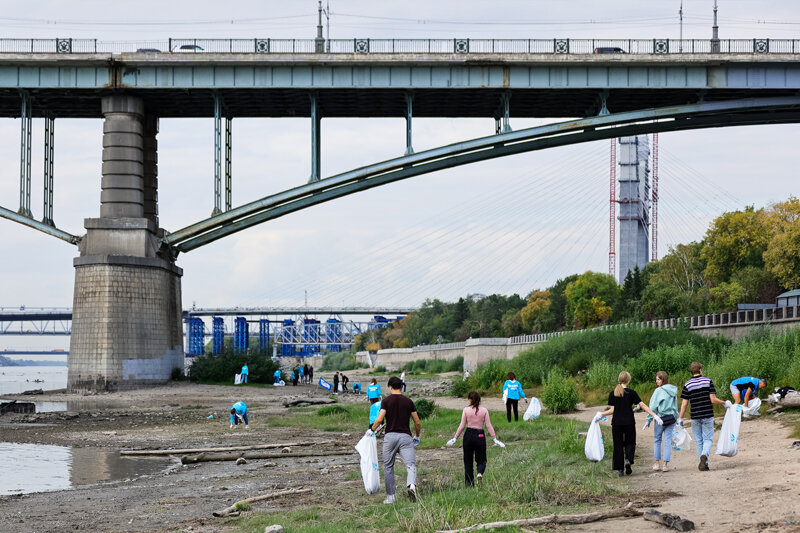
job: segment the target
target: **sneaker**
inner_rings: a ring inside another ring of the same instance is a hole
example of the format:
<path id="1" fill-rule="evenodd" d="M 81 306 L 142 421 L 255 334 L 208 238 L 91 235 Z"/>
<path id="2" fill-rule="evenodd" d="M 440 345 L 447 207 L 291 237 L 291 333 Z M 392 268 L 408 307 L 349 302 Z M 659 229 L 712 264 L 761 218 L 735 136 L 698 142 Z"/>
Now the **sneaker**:
<path id="1" fill-rule="evenodd" d="M 669 465 L 668 463 L 664 463 L 661 467 L 661 471 L 663 472 L 667 472 L 671 469 L 669 469 Z"/>
<path id="2" fill-rule="evenodd" d="M 632 469 L 630 461 L 626 459 L 625 462 L 625 474 L 627 475 L 631 475 L 632 473 Z"/>
<path id="3" fill-rule="evenodd" d="M 395 503 L 395 495 L 387 495 L 387 496 L 383 502 L 385 504 L 391 504 Z"/>
<path id="4" fill-rule="evenodd" d="M 700 461 L 698 467 L 699 471 L 707 471 L 709 470 L 708 465 L 708 460 L 706 455 L 701 455 L 700 457 Z"/>
<path id="5" fill-rule="evenodd" d="M 249 429 L 249 425 L 245 425 L 245 429 Z"/>
<path id="6" fill-rule="evenodd" d="M 479 473 L 477 474 L 476 483 L 479 487 L 482 483 L 483 478 L 483 474 L 481 473 Z"/>
<path id="7" fill-rule="evenodd" d="M 412 484 L 408 486 L 408 495 L 410 499 L 412 502 L 416 502 L 417 498 L 416 488 L 415 484 Z"/>
<path id="8" fill-rule="evenodd" d="M 624 477 L 624 475 L 625 475 L 623 470 L 619 470 L 618 472 L 618 476 L 620 477 Z"/>
<path id="9" fill-rule="evenodd" d="M 661 469 L 662 468 L 659 462 L 657 461 L 653 464 L 652 469 L 653 471 L 657 471 Z"/>

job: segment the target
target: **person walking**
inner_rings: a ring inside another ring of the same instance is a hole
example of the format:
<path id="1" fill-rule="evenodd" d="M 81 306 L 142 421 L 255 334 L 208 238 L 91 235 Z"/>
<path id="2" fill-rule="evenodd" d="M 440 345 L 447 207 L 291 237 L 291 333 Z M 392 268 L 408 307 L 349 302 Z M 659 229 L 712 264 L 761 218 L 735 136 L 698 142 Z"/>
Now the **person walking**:
<path id="1" fill-rule="evenodd" d="M 382 392 L 380 386 L 375 378 L 372 378 L 370 384 L 367 388 L 367 397 L 371 404 L 373 404 L 380 401 L 382 397 Z"/>
<path id="2" fill-rule="evenodd" d="M 709 471 L 708 458 L 711 452 L 714 430 L 714 423 L 713 404 L 721 404 L 727 407 L 733 404 L 729 401 L 723 401 L 717 398 L 715 387 L 710 379 L 702 375 L 703 367 L 700 362 L 692 362 L 689 367 L 692 377 L 684 385 L 681 392 L 681 405 L 678 424 L 683 425 L 683 418 L 687 406 L 691 404 L 691 411 L 692 431 L 696 446 L 699 463 L 697 468 L 701 471 Z"/>
<path id="3" fill-rule="evenodd" d="M 474 478 L 473 465 L 473 456 L 477 466 L 477 484 L 481 485 L 487 462 L 486 455 L 486 440 L 484 426 L 488 431 L 496 445 L 503 445 L 497 439 L 496 433 L 491 423 L 488 409 L 480 406 L 481 398 L 477 391 L 471 391 L 468 395 L 469 405 L 462 410 L 461 422 L 453 438 L 445 444 L 451 448 L 464 430 L 463 449 L 463 457 L 465 473 L 465 486 L 474 486 L 476 482 Z"/>
<path id="4" fill-rule="evenodd" d="M 299 366 L 301 367 L 298 367 L 299 379 L 300 384 L 305 384 L 305 370 L 303 366 Z"/>
<path id="5" fill-rule="evenodd" d="M 525 399 L 527 404 L 527 399 L 520 383 L 517 381 L 513 372 L 509 372 L 507 375 L 507 380 L 503 386 L 503 393 L 506 400 L 507 421 L 511 422 L 511 412 L 513 407 L 514 420 L 518 422 L 518 402 L 520 397 Z"/>
<path id="6" fill-rule="evenodd" d="M 400 377 L 400 379 L 402 383 L 402 392 L 405 393 L 406 391 L 406 379 L 407 373 L 405 369 L 401 372 Z"/>
<path id="7" fill-rule="evenodd" d="M 672 437 L 678 413 L 677 404 L 677 387 L 669 383 L 669 378 L 667 373 L 663 371 L 658 371 L 655 379 L 657 387 L 651 397 L 649 404 L 650 409 L 662 419 L 662 424 L 654 426 L 654 458 L 655 462 L 652 468 L 655 472 L 660 470 L 666 473 L 669 469 L 669 463 L 671 456 L 671 449 Z M 650 426 L 653 417 L 648 414 L 645 428 Z M 663 442 L 663 463 L 661 463 L 662 457 L 662 440 Z"/>
<path id="8" fill-rule="evenodd" d="M 339 373 L 338 371 L 334 373 L 333 382 L 333 392 L 334 394 L 338 394 L 339 377 Z"/>
<path id="9" fill-rule="evenodd" d="M 620 477 L 632 474 L 636 442 L 636 429 L 632 406 L 637 405 L 653 417 L 658 425 L 662 425 L 662 419 L 647 406 L 633 389 L 628 388 L 631 378 L 630 374 L 626 371 L 622 371 L 618 377 L 618 383 L 614 390 L 609 393 L 609 409 L 595 416 L 595 421 L 612 413 L 612 432 L 613 444 L 612 467 Z"/>
<path id="10" fill-rule="evenodd" d="M 767 383 L 765 379 L 753 377 L 741 377 L 731 382 L 730 389 L 734 405 L 741 404 L 746 407 L 751 399 L 757 396 L 758 391 L 766 387 Z"/>
<path id="11" fill-rule="evenodd" d="M 376 419 L 367 433 L 371 437 L 385 419 L 386 423 L 382 453 L 387 497 L 383 503 L 390 504 L 395 502 L 396 485 L 394 473 L 394 467 L 395 457 L 399 454 L 407 470 L 407 478 L 406 483 L 408 495 L 412 502 L 417 500 L 416 486 L 416 465 L 414 448 L 420 443 L 421 423 L 414 402 L 402 394 L 402 382 L 397 376 L 392 376 L 388 381 L 390 392 L 389 396 L 382 401 L 380 410 Z M 412 438 L 409 424 L 412 419 L 416 437 Z"/>
<path id="12" fill-rule="evenodd" d="M 343 392 L 349 392 L 348 390 L 348 386 L 349 378 L 345 375 L 343 373 L 341 374 L 342 388 Z"/>
<path id="13" fill-rule="evenodd" d="M 232 407 L 230 411 L 230 429 L 234 429 L 234 426 L 238 426 L 240 419 L 245 423 L 245 429 L 249 429 L 249 424 L 247 414 L 247 407 L 245 403 L 241 401 L 237 401 Z"/>
<path id="14" fill-rule="evenodd" d="M 309 383 L 313 383 L 313 378 L 314 370 L 312 365 L 309 365 L 308 371 L 308 375 Z"/>
<path id="15" fill-rule="evenodd" d="M 297 387 L 298 383 L 298 369 L 292 367 L 291 372 L 291 378 L 293 386 Z"/>
<path id="16" fill-rule="evenodd" d="M 241 371 L 241 383 L 247 383 L 248 381 L 248 375 L 249 371 L 247 363 L 245 363 L 242 368 Z"/>

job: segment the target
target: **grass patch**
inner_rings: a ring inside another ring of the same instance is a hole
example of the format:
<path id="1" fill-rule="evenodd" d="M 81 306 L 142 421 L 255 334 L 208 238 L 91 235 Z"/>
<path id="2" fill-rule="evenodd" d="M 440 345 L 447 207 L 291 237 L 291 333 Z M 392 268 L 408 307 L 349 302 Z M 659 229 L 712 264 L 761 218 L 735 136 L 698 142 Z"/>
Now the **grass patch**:
<path id="1" fill-rule="evenodd" d="M 267 525 L 281 524 L 287 532 L 320 533 L 406 530 L 420 532 L 463 527 L 478 523 L 555 513 L 578 512 L 587 506 L 616 501 L 616 495 L 621 489 L 607 462 L 589 463 L 584 456 L 582 431 L 586 431 L 588 424 L 545 414 L 534 422 L 508 422 L 496 412 L 493 424 L 500 438 L 508 444 L 506 450 L 490 446 L 488 450 L 488 466 L 482 487 L 477 489 L 464 487 L 462 455 L 455 449 L 444 459 L 430 460 L 422 456 L 418 473 L 419 503 L 411 504 L 400 490 L 397 505 L 388 506 L 381 503 L 385 494 L 368 495 L 363 491 L 358 470 L 345 474 L 351 485 L 328 490 L 333 492 L 318 495 L 317 500 L 326 502 L 291 511 L 278 513 L 252 512 L 231 522 L 240 531 L 261 533 Z M 330 416 L 321 416 L 313 409 L 294 410 L 269 425 L 300 425 L 304 427 L 325 427 L 333 417 L 340 421 L 337 431 L 360 431 L 365 425 L 368 406 L 348 405 L 340 412 Z M 422 448 L 440 448 L 451 437 L 460 421 L 460 410 L 437 408 L 431 417 L 423 421 Z M 398 483 L 401 487 L 405 473 L 402 463 L 398 462 L 396 468 Z"/>

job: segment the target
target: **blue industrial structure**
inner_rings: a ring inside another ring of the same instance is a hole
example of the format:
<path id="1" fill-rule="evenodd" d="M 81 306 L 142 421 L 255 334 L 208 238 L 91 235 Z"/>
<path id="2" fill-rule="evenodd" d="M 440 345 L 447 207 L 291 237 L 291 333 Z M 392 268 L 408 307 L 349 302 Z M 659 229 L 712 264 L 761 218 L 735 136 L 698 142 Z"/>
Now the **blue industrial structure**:
<path id="1" fill-rule="evenodd" d="M 238 353 L 243 353 L 247 351 L 249 343 L 249 329 L 247 319 L 244 317 L 237 317 L 235 320 L 234 343 L 234 351 Z"/>
<path id="2" fill-rule="evenodd" d="M 212 354 L 216 355 L 222 353 L 224 350 L 224 321 L 222 317 L 214 316 L 212 319 Z"/>
<path id="3" fill-rule="evenodd" d="M 260 319 L 259 322 L 258 348 L 260 352 L 264 353 L 268 353 L 269 349 L 269 319 Z"/>
<path id="4" fill-rule="evenodd" d="M 204 325 L 202 319 L 195 317 L 188 321 L 187 332 L 188 339 L 187 346 L 187 355 L 192 356 L 203 355 L 203 341 Z"/>

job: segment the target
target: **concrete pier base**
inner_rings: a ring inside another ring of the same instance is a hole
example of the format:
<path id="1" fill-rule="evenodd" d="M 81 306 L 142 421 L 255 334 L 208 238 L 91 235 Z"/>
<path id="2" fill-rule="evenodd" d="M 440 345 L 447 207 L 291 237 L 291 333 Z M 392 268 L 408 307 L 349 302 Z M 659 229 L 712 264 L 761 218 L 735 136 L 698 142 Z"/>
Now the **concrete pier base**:
<path id="1" fill-rule="evenodd" d="M 184 361 L 181 314 L 181 269 L 162 259 L 125 256 L 85 256 L 74 259 L 76 270 L 72 330 L 68 374 L 68 390 L 73 391 L 113 391 L 163 383 L 170 380 L 174 368 L 183 369 Z"/>

